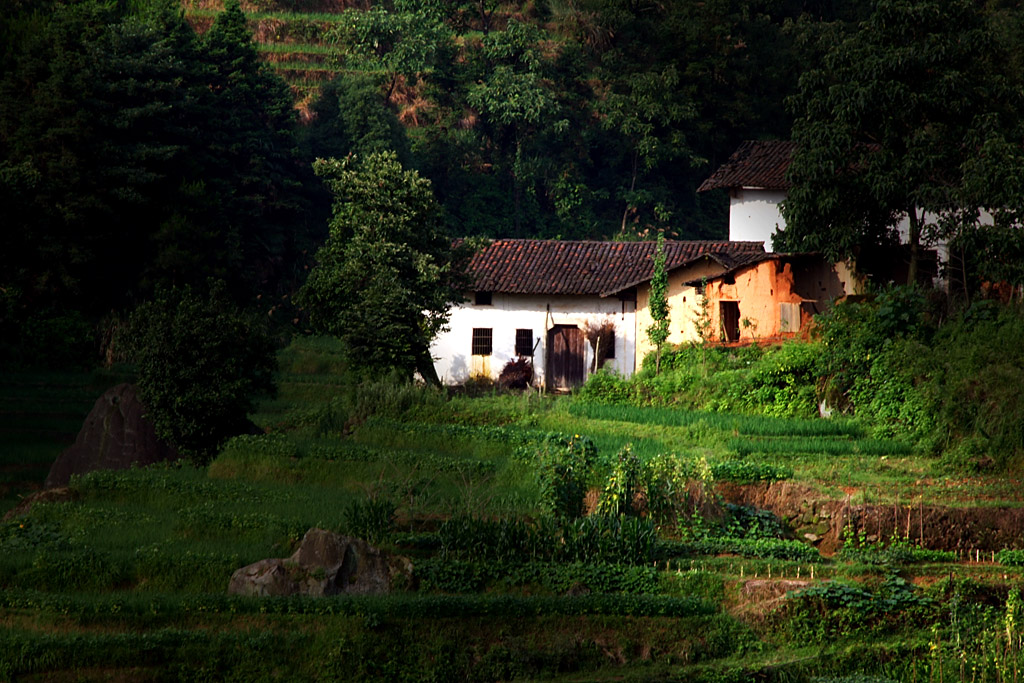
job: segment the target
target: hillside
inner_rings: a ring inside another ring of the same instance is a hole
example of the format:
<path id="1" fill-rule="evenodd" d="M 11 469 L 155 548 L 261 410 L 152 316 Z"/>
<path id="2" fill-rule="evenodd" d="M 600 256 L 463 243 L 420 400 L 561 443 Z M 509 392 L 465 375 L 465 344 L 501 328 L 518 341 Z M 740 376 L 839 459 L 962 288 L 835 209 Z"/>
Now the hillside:
<path id="1" fill-rule="evenodd" d="M 409 680 L 964 681 L 974 676 L 1009 682 L 1024 663 L 1019 646 L 1021 489 L 1011 476 L 949 474 L 935 458 L 915 454 L 900 440 L 869 438 L 858 421 L 789 419 L 668 407 L 633 407 L 531 393 L 447 396 L 424 388 L 347 380 L 336 342 L 307 338 L 281 351 L 280 397 L 263 403 L 253 417 L 266 434 L 234 438 L 205 470 L 186 465 L 90 474 L 74 481 L 63 502 L 43 502 L 1 524 L 0 671 L 10 678 L 287 680 L 312 679 Z M 380 547 L 411 559 L 413 579 L 387 596 L 249 597 L 224 594 L 233 571 L 263 558 L 288 556 L 311 526 L 371 538 Z M 57 426 L 74 403 L 30 404 L 39 380 L 70 398 L 78 393 L 74 376 L 7 382 L 2 439 L 35 437 L 35 452 L 59 449 Z M 544 464 L 563 457 L 583 458 L 586 516 L 557 517 L 559 479 Z M 21 403 L 34 411 L 34 425 L 20 424 L 10 407 Z"/>

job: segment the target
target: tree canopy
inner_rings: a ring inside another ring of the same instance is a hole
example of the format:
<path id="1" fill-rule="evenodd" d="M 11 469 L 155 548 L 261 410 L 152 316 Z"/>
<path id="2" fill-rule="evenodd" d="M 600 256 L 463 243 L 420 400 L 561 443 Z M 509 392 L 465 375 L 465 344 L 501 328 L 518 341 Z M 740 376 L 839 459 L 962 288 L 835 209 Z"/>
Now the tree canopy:
<path id="1" fill-rule="evenodd" d="M 983 11 L 967 0 L 879 0 L 870 18 L 827 51 L 820 65 L 801 75 L 799 92 L 791 101 L 796 117 L 792 137 L 798 144 L 788 173 L 793 186 L 783 207 L 786 227 L 778 237 L 782 249 L 820 250 L 833 258 L 846 258 L 865 246 L 897 243 L 899 223 L 905 220 L 910 252 L 910 280 L 914 282 L 920 244 L 955 225 L 977 224 L 978 209 L 1020 205 L 1020 198 L 997 195 L 1006 189 L 1006 180 L 989 186 L 976 181 L 979 173 L 997 177 L 1012 170 L 1012 164 L 993 164 L 998 160 L 985 149 L 1009 132 L 1020 147 L 1018 116 L 1020 100 L 1008 86 L 1002 69 L 1005 58 Z"/>
<path id="2" fill-rule="evenodd" d="M 313 330 L 338 337 L 345 345 L 352 370 L 378 376 L 396 370 L 409 377 L 417 370 L 427 381 L 438 382 L 429 353 L 429 344 L 447 321 L 449 306 L 462 298 L 451 242 L 443 235 L 440 210 L 428 181 L 416 172 L 403 169 L 394 151 L 316 161 L 316 170 L 335 196 L 328 240 L 316 255 L 316 262 L 300 295 Z"/>

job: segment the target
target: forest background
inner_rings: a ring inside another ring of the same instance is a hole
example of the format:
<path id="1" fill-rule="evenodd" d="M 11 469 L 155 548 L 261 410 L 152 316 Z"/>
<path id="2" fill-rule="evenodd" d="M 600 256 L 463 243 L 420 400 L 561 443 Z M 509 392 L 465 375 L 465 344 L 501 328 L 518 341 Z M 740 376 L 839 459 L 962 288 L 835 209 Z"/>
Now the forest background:
<path id="1" fill-rule="evenodd" d="M 805 66 L 818 63 L 824 49 L 870 14 L 872 2 L 663 2 L 603 0 L 498 3 L 410 1 L 325 6 L 288 0 L 227 9 L 164 0 L 9 2 L 0 23 L 0 187 L 5 217 L 0 240 L 0 334 L 8 361 L 86 362 L 117 355 L 111 343 L 119 321 L 162 286 L 203 286 L 209 277 L 224 280 L 237 303 L 259 306 L 284 328 L 299 318 L 290 301 L 327 234 L 331 198 L 311 169 L 313 159 L 393 150 L 404 165 L 430 180 L 449 236 L 627 239 L 651 237 L 658 231 L 681 239 L 724 238 L 728 200 L 722 193 L 696 194 L 697 185 L 746 138 L 788 138 L 792 121 L 784 106 Z M 991 2 L 985 14 L 1009 44 L 1020 31 L 1020 13 Z"/>

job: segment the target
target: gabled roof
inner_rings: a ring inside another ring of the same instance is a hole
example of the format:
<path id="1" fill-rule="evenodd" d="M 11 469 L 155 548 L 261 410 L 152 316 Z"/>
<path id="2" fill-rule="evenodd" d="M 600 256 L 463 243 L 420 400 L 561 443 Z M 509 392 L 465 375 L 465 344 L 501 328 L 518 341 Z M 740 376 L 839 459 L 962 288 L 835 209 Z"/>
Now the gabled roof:
<path id="1" fill-rule="evenodd" d="M 689 286 L 699 285 L 703 281 L 712 281 L 733 275 L 744 269 L 768 260 L 785 261 L 795 262 L 801 260 L 817 259 L 819 260 L 824 258 L 820 252 L 801 252 L 783 253 L 774 252 L 768 253 L 742 255 L 735 263 L 719 273 L 701 278 L 695 278 L 682 284 Z"/>
<path id="2" fill-rule="evenodd" d="M 657 242 L 557 241 L 519 239 L 504 239 L 494 241 L 477 252 L 470 261 L 468 273 L 473 290 L 515 294 L 581 295 L 607 296 L 649 280 L 653 273 L 653 259 Z M 764 254 L 763 242 L 695 241 L 665 241 L 666 269 L 670 270 L 707 254 L 714 254 L 723 259 L 737 259 L 749 254 Z"/>
<path id="3" fill-rule="evenodd" d="M 726 189 L 743 187 L 771 190 L 787 190 L 790 186 L 785 177 L 796 143 L 789 141 L 744 141 L 723 165 L 701 184 L 697 192 L 722 188 Z"/>

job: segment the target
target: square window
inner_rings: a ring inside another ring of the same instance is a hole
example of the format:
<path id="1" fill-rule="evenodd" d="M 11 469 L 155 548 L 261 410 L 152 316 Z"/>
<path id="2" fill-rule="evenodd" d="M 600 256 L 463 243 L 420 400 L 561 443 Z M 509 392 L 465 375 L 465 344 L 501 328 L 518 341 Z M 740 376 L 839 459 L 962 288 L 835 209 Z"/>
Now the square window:
<path id="1" fill-rule="evenodd" d="M 533 357 L 534 342 L 532 329 L 516 329 L 515 350 L 516 355 L 522 357 Z"/>
<path id="2" fill-rule="evenodd" d="M 471 355 L 491 355 L 492 351 L 492 328 L 473 328 L 472 344 Z"/>
<path id="3" fill-rule="evenodd" d="M 488 291 L 476 291 L 475 294 L 475 305 L 486 306 L 492 305 L 492 292 Z"/>

